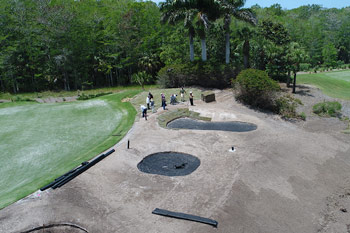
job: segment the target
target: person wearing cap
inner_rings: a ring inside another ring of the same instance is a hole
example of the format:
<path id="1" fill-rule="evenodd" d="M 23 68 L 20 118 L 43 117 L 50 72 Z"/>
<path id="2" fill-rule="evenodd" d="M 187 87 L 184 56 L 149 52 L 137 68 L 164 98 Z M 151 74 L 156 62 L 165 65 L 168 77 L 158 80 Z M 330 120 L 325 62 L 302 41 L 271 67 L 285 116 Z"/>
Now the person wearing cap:
<path id="1" fill-rule="evenodd" d="M 166 106 L 166 101 L 165 96 L 162 92 L 161 95 L 161 101 L 163 109 L 164 111 Z"/>
<path id="2" fill-rule="evenodd" d="M 183 87 L 182 87 L 180 91 L 181 101 L 184 102 L 184 95 L 186 92 Z"/>
<path id="3" fill-rule="evenodd" d="M 150 96 L 148 95 L 146 99 L 147 108 L 149 111 L 150 107 Z"/>
<path id="4" fill-rule="evenodd" d="M 190 91 L 189 98 L 191 106 L 195 105 L 193 103 L 193 97 L 194 97 L 192 93 L 192 91 Z"/>
<path id="5" fill-rule="evenodd" d="M 143 105 L 141 105 L 140 108 L 142 113 L 142 117 L 146 118 L 144 119 L 147 120 L 147 107 Z"/>
<path id="6" fill-rule="evenodd" d="M 155 110 L 154 100 L 152 97 L 150 100 L 152 112 L 153 113 L 157 112 Z"/>

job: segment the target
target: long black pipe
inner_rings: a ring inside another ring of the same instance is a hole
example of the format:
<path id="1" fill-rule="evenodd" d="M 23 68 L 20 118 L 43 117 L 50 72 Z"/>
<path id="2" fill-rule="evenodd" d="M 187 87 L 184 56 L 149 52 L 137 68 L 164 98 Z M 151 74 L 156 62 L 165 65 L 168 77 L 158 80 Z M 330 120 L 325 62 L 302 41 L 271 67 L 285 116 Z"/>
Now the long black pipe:
<path id="1" fill-rule="evenodd" d="M 58 182 L 64 178 L 77 170 L 77 169 L 82 168 L 80 167 L 87 165 L 85 164 L 89 162 L 85 162 L 83 163 L 78 167 L 73 169 L 61 176 L 57 178 L 52 182 L 45 186 L 39 189 L 42 191 L 43 191 L 51 187 Z"/>
<path id="2" fill-rule="evenodd" d="M 55 189 L 61 187 L 65 184 L 72 180 L 76 177 L 90 168 L 99 162 L 106 157 L 116 151 L 113 149 L 111 150 L 105 154 L 103 154 L 99 156 L 84 166 L 83 166 L 75 171 L 69 175 L 65 177 L 58 182 L 53 185 L 52 188 Z"/>
<path id="3" fill-rule="evenodd" d="M 151 214 L 155 214 L 167 217 L 178 218 L 176 219 L 181 219 L 198 222 L 214 226 L 215 227 L 219 226 L 218 225 L 218 222 L 212 219 L 202 217 L 194 215 L 187 214 L 179 212 L 175 212 L 157 208 L 151 212 L 153 213 Z"/>

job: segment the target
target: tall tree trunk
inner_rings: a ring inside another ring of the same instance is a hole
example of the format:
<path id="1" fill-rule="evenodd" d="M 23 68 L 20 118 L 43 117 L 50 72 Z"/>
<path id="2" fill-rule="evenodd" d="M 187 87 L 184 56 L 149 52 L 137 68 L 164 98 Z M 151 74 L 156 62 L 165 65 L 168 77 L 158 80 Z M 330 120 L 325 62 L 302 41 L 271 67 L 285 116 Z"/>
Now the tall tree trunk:
<path id="1" fill-rule="evenodd" d="M 113 80 L 112 69 L 110 72 L 110 76 L 111 86 L 114 86 Z"/>
<path id="2" fill-rule="evenodd" d="M 13 76 L 12 80 L 13 78 L 13 91 L 15 95 L 17 93 L 16 80 Z"/>
<path id="3" fill-rule="evenodd" d="M 230 35 L 229 31 L 226 31 L 225 40 L 226 47 L 224 48 L 226 49 L 225 52 L 225 60 L 226 64 L 229 64 L 230 60 Z"/>
<path id="4" fill-rule="evenodd" d="M 116 87 L 118 85 L 118 81 L 119 77 L 118 69 L 116 67 Z"/>
<path id="5" fill-rule="evenodd" d="M 224 21 L 225 39 L 225 60 L 226 64 L 229 64 L 230 60 L 230 30 L 231 18 L 230 14 L 225 14 Z"/>
<path id="6" fill-rule="evenodd" d="M 70 91 L 70 87 L 67 73 L 65 71 L 64 73 L 64 79 L 65 89 L 66 91 Z"/>
<path id="7" fill-rule="evenodd" d="M 293 88 L 293 93 L 295 93 L 296 83 L 296 72 L 292 72 L 294 73 Z"/>
<path id="8" fill-rule="evenodd" d="M 251 68 L 250 67 L 250 61 L 249 63 L 250 55 L 250 46 L 249 41 L 246 40 L 243 45 L 243 51 L 244 65 L 245 69 Z"/>
<path id="9" fill-rule="evenodd" d="M 75 68 L 74 71 L 74 87 L 76 91 L 78 89 L 77 80 L 77 73 Z"/>
<path id="10" fill-rule="evenodd" d="M 287 86 L 289 89 L 290 85 L 291 77 L 290 76 L 291 72 L 292 71 L 288 70 L 287 81 Z"/>
<path id="11" fill-rule="evenodd" d="M 105 73 L 105 77 L 107 85 L 110 87 L 110 80 L 108 76 L 110 75 L 106 74 Z"/>
<path id="12" fill-rule="evenodd" d="M 0 81 L 1 91 L 4 92 L 5 92 L 5 88 L 4 83 L 2 76 L 0 76 Z"/>
<path id="13" fill-rule="evenodd" d="M 189 35 L 190 53 L 190 61 L 193 62 L 194 60 L 194 46 L 193 39 L 193 35 L 190 31 Z"/>
<path id="14" fill-rule="evenodd" d="M 37 91 L 37 89 L 35 83 L 35 75 L 36 74 L 32 73 L 31 78 L 31 82 L 32 90 Z"/>
<path id="15" fill-rule="evenodd" d="M 206 45 L 206 40 L 205 38 L 201 38 L 201 42 L 202 54 L 202 61 L 207 61 Z"/>

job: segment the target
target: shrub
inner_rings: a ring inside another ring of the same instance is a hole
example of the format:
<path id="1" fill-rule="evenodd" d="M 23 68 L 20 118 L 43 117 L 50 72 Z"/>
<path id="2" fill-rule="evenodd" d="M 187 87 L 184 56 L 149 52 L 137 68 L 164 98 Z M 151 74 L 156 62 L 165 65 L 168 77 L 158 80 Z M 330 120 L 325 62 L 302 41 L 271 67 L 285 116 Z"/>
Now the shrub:
<path id="1" fill-rule="evenodd" d="M 278 84 L 273 79 L 269 78 L 266 72 L 259 70 L 252 69 L 248 69 L 242 71 L 233 82 L 233 87 L 234 85 L 236 99 L 244 103 L 254 107 L 258 107 L 264 109 L 275 110 L 274 101 L 276 92 L 280 89 Z"/>
<path id="2" fill-rule="evenodd" d="M 307 63 L 301 63 L 300 66 L 300 70 L 303 71 L 309 71 L 311 68 L 311 64 Z"/>
<path id="3" fill-rule="evenodd" d="M 11 101 L 14 102 L 34 102 L 36 101 L 30 98 L 18 96 L 14 96 L 14 98 L 11 98 Z"/>
<path id="4" fill-rule="evenodd" d="M 168 88 L 198 85 L 198 86 L 207 87 L 224 88 L 230 86 L 230 79 L 238 74 L 235 69 L 227 65 L 219 65 L 210 63 L 206 63 L 201 61 L 196 61 L 184 64 L 180 64 L 168 65 L 162 68 L 158 73 L 158 83 L 161 87 Z"/>
<path id="5" fill-rule="evenodd" d="M 296 111 L 296 107 L 299 105 L 303 105 L 302 104 L 301 100 L 298 99 L 291 96 L 291 95 L 287 95 L 279 98 L 275 101 L 276 112 L 282 116 L 283 117 L 288 119 L 293 118 L 300 118 L 304 120 L 306 119 L 306 117 L 305 112 L 303 116 L 302 114 L 298 115 Z"/>
<path id="6" fill-rule="evenodd" d="M 152 76 L 144 71 L 140 72 L 133 74 L 131 79 L 133 83 L 135 83 L 139 84 L 142 88 L 144 91 L 144 85 L 150 81 L 152 77 Z"/>
<path id="7" fill-rule="evenodd" d="M 313 107 L 313 112 L 318 115 L 323 116 L 335 117 L 340 115 L 340 111 L 342 107 L 342 105 L 338 102 L 334 101 L 336 102 L 324 102 L 316 104 Z"/>
<path id="8" fill-rule="evenodd" d="M 303 112 L 299 114 L 296 111 L 297 106 L 299 105 L 303 105 L 303 104 L 300 99 L 294 97 L 290 95 L 284 95 L 286 96 L 279 97 L 275 102 L 275 112 L 282 116 L 282 118 L 289 119 L 295 118 L 303 120 L 306 120 L 306 114 Z"/>
<path id="9" fill-rule="evenodd" d="M 301 112 L 299 116 L 301 119 L 305 121 L 306 119 L 306 114 L 303 112 Z"/>
<path id="10" fill-rule="evenodd" d="M 103 93 L 93 94 L 87 95 L 83 93 L 76 99 L 78 100 L 86 100 L 99 97 L 102 96 L 110 94 L 112 94 L 112 92 L 105 92 L 107 93 Z"/>

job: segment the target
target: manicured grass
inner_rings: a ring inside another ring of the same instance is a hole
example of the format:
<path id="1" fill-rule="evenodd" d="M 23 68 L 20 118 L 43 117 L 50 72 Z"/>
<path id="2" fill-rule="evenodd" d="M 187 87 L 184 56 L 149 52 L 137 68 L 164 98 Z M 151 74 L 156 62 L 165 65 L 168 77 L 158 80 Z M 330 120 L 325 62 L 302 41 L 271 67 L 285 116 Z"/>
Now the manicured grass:
<path id="1" fill-rule="evenodd" d="M 171 121 L 177 119 L 177 118 L 186 117 L 194 119 L 206 121 L 210 121 L 211 119 L 212 118 L 205 117 L 201 117 L 199 113 L 190 111 L 189 110 L 188 108 L 179 108 L 181 109 L 171 110 L 173 111 L 168 111 L 160 115 L 158 118 L 159 125 L 164 128 L 166 128 L 167 124 Z"/>
<path id="2" fill-rule="evenodd" d="M 66 103 L 41 104 L 33 102 L 0 103 L 0 178 L 0 209 L 30 194 L 81 163 L 92 158 L 117 143 L 127 132 L 131 127 L 135 119 L 136 111 L 130 103 L 122 103 L 121 99 L 134 97 L 141 90 L 129 90 L 126 91 L 89 100 Z"/>
<path id="3" fill-rule="evenodd" d="M 78 95 L 78 91 L 44 91 L 46 92 L 28 93 L 12 94 L 8 93 L 4 93 L 0 92 L 0 99 L 12 100 L 16 100 L 17 98 L 24 99 L 46 98 L 51 97 L 69 97 L 76 96 Z M 81 94 L 90 95 L 95 94 L 112 92 L 115 93 L 122 91 L 131 90 L 141 90 L 141 86 L 128 86 L 126 87 L 120 86 L 116 87 L 99 88 L 90 90 L 79 91 L 80 93 Z M 156 88 L 156 85 L 146 85 L 145 88 Z"/>
<path id="4" fill-rule="evenodd" d="M 331 97 L 347 100 L 350 100 L 350 71 L 335 71 L 337 72 L 332 72 L 312 74 L 302 74 L 297 76 L 297 84 L 310 84 L 315 86 L 321 89 L 323 93 Z"/>

